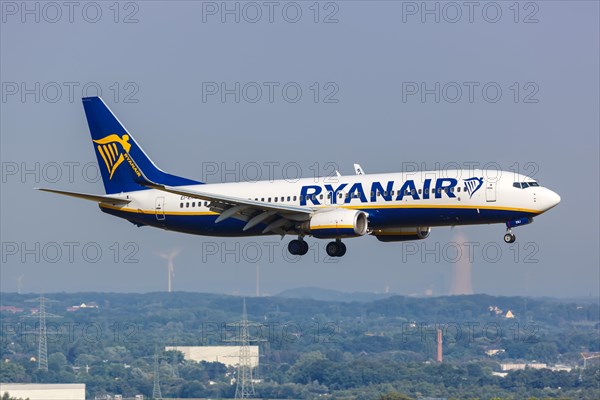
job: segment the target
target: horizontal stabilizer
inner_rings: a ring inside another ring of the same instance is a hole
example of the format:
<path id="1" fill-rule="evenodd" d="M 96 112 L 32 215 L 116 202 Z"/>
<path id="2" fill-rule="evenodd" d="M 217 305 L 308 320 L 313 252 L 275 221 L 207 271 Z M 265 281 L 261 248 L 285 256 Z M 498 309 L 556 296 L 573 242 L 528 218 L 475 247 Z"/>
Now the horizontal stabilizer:
<path id="1" fill-rule="evenodd" d="M 64 195 L 87 200 L 115 205 L 128 204 L 131 200 L 114 197 L 106 195 L 97 195 L 81 193 L 75 192 L 63 191 L 51 189 L 39 188 L 34 188 L 37 190 L 53 193 Z"/>

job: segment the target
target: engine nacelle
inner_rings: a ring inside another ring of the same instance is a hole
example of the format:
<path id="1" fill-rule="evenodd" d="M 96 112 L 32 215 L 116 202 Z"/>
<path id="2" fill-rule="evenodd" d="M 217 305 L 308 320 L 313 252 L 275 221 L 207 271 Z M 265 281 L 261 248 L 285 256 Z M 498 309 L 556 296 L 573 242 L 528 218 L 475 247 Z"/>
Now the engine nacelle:
<path id="1" fill-rule="evenodd" d="M 371 234 L 376 236 L 379 241 L 386 242 L 396 242 L 405 241 L 420 240 L 425 239 L 429 236 L 431 229 L 430 227 L 400 227 L 396 228 L 389 228 L 375 229 Z"/>
<path id="2" fill-rule="evenodd" d="M 345 209 L 336 209 L 317 213 L 312 216 L 311 220 L 303 224 L 303 228 L 308 231 L 316 238 L 334 238 L 355 237 L 367 234 L 368 224 L 367 214 L 361 211 Z"/>

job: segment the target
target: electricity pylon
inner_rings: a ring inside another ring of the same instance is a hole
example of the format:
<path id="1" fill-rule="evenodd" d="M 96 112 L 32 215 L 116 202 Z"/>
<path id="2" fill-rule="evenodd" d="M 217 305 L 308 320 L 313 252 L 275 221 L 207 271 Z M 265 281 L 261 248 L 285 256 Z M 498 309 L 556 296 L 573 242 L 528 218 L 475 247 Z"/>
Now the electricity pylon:
<path id="1" fill-rule="evenodd" d="M 246 301 L 244 297 L 242 320 L 239 322 L 230 325 L 239 327 L 239 337 L 227 341 L 238 343 L 240 348 L 239 353 L 239 360 L 236 373 L 236 388 L 235 397 L 236 399 L 255 398 L 256 394 L 254 385 L 252 356 L 250 350 L 250 342 L 255 342 L 262 341 L 258 338 L 254 338 L 249 335 L 249 326 L 257 326 L 257 324 L 250 323 L 248 319 L 246 307 Z"/>
<path id="2" fill-rule="evenodd" d="M 160 363 L 158 351 L 158 348 L 155 348 L 154 361 L 154 372 L 153 393 L 152 398 L 155 400 L 161 400 L 162 396 L 160 386 Z"/>
<path id="3" fill-rule="evenodd" d="M 38 369 L 48 372 L 47 340 L 46 318 L 61 318 L 61 316 L 47 313 L 45 304 L 48 302 L 56 302 L 42 296 L 38 297 L 38 298 L 26 300 L 26 302 L 39 302 L 39 306 L 37 316 L 30 316 L 39 318 L 38 325 L 38 329 L 36 333 L 38 334 Z"/>

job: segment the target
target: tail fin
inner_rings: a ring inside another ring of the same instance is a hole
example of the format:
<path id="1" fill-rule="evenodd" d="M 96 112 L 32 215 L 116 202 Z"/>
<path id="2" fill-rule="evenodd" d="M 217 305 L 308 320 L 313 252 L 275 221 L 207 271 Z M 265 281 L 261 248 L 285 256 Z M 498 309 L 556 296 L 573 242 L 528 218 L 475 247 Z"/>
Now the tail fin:
<path id="1" fill-rule="evenodd" d="M 144 175 L 154 182 L 171 186 L 177 186 L 199 184 L 199 182 L 165 173 L 154 164 L 131 135 L 114 115 L 100 97 L 89 97 L 82 100 L 105 188 L 106 193 L 110 194 L 148 189 L 134 181 L 133 176 L 126 168 L 133 168 L 137 167 L 142 170 Z"/>

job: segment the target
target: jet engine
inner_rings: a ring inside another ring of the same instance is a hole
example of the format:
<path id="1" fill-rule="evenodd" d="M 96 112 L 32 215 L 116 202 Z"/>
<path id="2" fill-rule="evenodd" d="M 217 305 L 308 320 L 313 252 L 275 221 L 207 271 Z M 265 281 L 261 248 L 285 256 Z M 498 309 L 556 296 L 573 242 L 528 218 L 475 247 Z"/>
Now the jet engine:
<path id="1" fill-rule="evenodd" d="M 368 224 L 367 214 L 361 211 L 345 209 L 341 209 L 328 210 L 314 214 L 311 219 L 302 225 L 302 229 L 308 232 L 317 238 L 344 238 L 361 236 L 367 234 Z"/>

